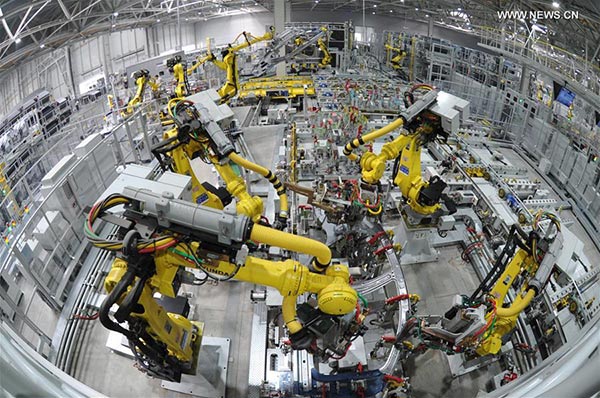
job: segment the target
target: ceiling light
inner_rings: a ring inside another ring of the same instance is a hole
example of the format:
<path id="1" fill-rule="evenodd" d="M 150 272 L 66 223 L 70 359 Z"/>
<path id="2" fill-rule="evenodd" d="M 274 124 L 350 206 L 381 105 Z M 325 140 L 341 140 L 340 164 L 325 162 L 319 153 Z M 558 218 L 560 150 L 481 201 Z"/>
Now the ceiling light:
<path id="1" fill-rule="evenodd" d="M 426 14 L 426 18 L 429 18 L 429 14 Z"/>
<path id="2" fill-rule="evenodd" d="M 158 19 L 156 21 L 157 23 L 161 21 L 162 20 Z"/>
<path id="3" fill-rule="evenodd" d="M 118 12 L 114 12 L 113 15 L 114 17 L 118 17 L 119 13 Z"/>
<path id="4" fill-rule="evenodd" d="M 41 45 L 38 47 L 43 48 L 45 47 L 45 44 L 39 44 Z"/>
<path id="5" fill-rule="evenodd" d="M 375 15 L 375 12 L 373 10 L 372 14 Z"/>
<path id="6" fill-rule="evenodd" d="M 207 18 L 205 16 L 204 21 L 207 21 Z"/>
<path id="7" fill-rule="evenodd" d="M 116 27 L 116 24 L 112 24 L 111 27 L 114 28 Z"/>
<path id="8" fill-rule="evenodd" d="M 374 8 L 377 8 L 377 4 L 376 5 L 375 3 Z"/>
<path id="9" fill-rule="evenodd" d="M 553 1 L 552 4 L 553 7 L 555 8 L 559 8 L 560 6 L 560 5 L 557 1 Z"/>
<path id="10" fill-rule="evenodd" d="M 458 7 L 460 8 L 457 8 L 458 11 L 462 11 L 462 8 Z"/>
<path id="11" fill-rule="evenodd" d="M 390 13 L 393 13 L 393 10 L 389 10 Z"/>
<path id="12" fill-rule="evenodd" d="M 415 11 L 419 11 L 419 8 L 417 7 L 416 6 Z"/>
<path id="13" fill-rule="evenodd" d="M 21 42 L 21 38 L 16 38 L 15 41 L 16 43 L 20 43 Z"/>

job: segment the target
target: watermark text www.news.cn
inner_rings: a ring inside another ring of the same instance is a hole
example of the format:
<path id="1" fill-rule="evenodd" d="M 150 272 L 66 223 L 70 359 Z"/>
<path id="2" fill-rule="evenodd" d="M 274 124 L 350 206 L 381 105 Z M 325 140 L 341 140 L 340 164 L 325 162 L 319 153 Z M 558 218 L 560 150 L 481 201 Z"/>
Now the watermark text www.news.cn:
<path id="1" fill-rule="evenodd" d="M 579 18 L 579 12 L 567 10 L 563 11 L 557 10 L 546 11 L 542 10 L 525 11 L 521 10 L 505 10 L 501 11 L 497 11 L 497 17 L 502 20 L 507 19 L 523 19 L 534 20 L 532 19 L 540 20 L 565 19 L 570 20 Z"/>

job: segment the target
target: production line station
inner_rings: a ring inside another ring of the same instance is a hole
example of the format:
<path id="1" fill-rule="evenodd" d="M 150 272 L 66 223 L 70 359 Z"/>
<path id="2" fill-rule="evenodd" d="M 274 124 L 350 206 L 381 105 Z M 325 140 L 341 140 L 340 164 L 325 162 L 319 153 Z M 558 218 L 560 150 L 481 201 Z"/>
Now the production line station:
<path id="1" fill-rule="evenodd" d="M 469 397 L 600 398 L 600 7 L 595 0 L 168 0 L 22 1 L 0 1 L 0 231 L 0 397 L 402 398 Z"/>

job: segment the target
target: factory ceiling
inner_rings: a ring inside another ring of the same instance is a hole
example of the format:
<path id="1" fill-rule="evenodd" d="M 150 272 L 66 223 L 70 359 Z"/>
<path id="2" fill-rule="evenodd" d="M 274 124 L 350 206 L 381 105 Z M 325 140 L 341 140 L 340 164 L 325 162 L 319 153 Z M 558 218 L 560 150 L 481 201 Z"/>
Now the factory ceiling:
<path id="1" fill-rule="evenodd" d="M 70 0 L 9 0 L 0 2 L 0 20 L 3 25 L 0 29 L 0 72 L 5 71 L 15 65 L 37 55 L 77 40 L 105 32 L 146 27 L 157 24 L 178 22 L 200 22 L 224 16 L 260 12 L 271 10 L 275 0 L 92 0 L 88 1 Z M 573 52 L 589 62 L 598 65 L 600 58 L 600 2 L 594 0 L 369 0 L 290 0 L 294 11 L 352 12 L 367 15 L 383 15 L 391 17 L 426 21 L 432 19 L 435 24 L 474 33 L 481 27 L 489 27 L 525 37 L 532 36 Z M 578 19 L 547 19 L 539 20 L 514 18 L 498 19 L 497 11 L 501 10 L 579 12 Z"/>

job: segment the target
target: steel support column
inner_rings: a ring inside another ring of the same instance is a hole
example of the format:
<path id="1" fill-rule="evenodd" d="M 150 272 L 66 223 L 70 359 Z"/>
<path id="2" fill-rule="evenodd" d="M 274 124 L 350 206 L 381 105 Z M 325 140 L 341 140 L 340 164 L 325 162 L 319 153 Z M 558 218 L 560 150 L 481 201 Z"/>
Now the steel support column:
<path id="1" fill-rule="evenodd" d="M 291 7 L 286 1 L 280 0 L 274 2 L 274 25 L 276 33 L 283 32 L 285 28 L 286 16 L 286 8 Z M 276 70 L 276 76 L 285 76 L 286 72 L 286 66 L 285 62 L 282 62 L 277 65 Z M 281 47 L 279 55 L 281 56 L 285 56 L 285 47 Z"/>

